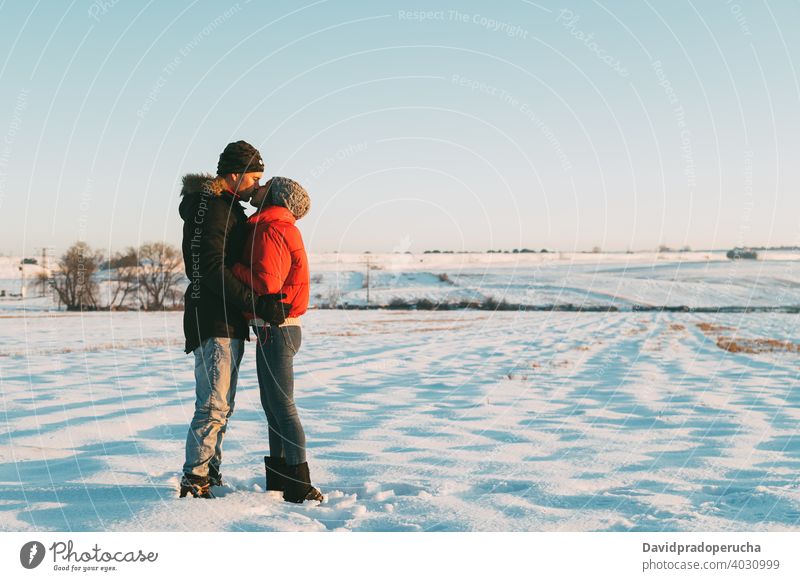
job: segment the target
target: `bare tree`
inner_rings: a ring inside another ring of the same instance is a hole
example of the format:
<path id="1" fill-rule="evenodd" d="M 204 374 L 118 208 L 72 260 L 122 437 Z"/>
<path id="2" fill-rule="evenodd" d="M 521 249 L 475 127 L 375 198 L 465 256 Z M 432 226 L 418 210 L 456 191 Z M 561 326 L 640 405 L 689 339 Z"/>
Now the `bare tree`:
<path id="1" fill-rule="evenodd" d="M 177 248 L 164 242 L 144 243 L 139 249 L 139 279 L 140 301 L 143 308 L 152 310 L 163 309 L 166 298 L 171 298 L 174 304 L 174 287 L 182 277 L 181 267 L 182 263 L 181 251 Z"/>
<path id="2" fill-rule="evenodd" d="M 111 309 L 116 309 L 124 306 L 128 297 L 135 295 L 139 288 L 139 261 L 136 249 L 130 246 L 126 251 L 115 253 L 108 263 L 108 279 L 111 284 L 108 307 Z"/>
<path id="3" fill-rule="evenodd" d="M 61 302 L 70 310 L 96 309 L 98 292 L 97 285 L 93 278 L 102 261 L 102 254 L 91 249 L 86 242 L 76 242 L 61 257 L 58 262 L 58 270 L 53 277 L 53 286 Z"/>
<path id="4" fill-rule="evenodd" d="M 40 296 L 46 296 L 46 290 L 50 283 L 50 273 L 46 270 L 42 269 L 34 275 L 34 280 L 32 281 L 31 286 L 34 290 L 36 288 L 40 289 Z"/>
<path id="5" fill-rule="evenodd" d="M 184 294 L 182 289 L 172 287 L 168 293 L 166 298 L 169 299 L 171 308 L 175 309 L 176 308 L 183 304 Z"/>

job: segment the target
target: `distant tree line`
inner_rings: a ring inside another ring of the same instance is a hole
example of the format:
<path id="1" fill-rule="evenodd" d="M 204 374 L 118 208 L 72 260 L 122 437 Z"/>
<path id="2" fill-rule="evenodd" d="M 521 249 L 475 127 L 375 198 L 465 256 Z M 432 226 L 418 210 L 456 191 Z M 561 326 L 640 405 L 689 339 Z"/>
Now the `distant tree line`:
<path id="1" fill-rule="evenodd" d="M 85 242 L 76 242 L 59 258 L 57 267 L 50 277 L 49 281 L 59 300 L 69 310 L 115 310 L 132 308 L 144 310 L 160 310 L 168 308 L 180 308 L 184 295 L 178 285 L 183 278 L 181 250 L 165 242 L 147 242 L 137 248 L 131 247 L 106 258 L 101 251 L 93 249 Z M 41 276 L 48 277 L 45 272 Z"/>
<path id="2" fill-rule="evenodd" d="M 753 246 L 748 248 L 752 250 L 760 250 L 764 251 L 768 250 L 779 251 L 795 251 L 800 250 L 800 246 L 768 246 L 770 247 L 762 246 Z"/>
<path id="3" fill-rule="evenodd" d="M 435 249 L 433 250 L 425 250 L 423 254 L 478 254 L 481 252 L 465 251 L 441 250 Z M 516 249 L 509 250 L 499 250 L 490 249 L 485 252 L 487 253 L 536 253 L 536 250 L 527 248 L 522 248 Z M 551 252 L 544 248 L 538 252 L 545 253 Z M 410 255 L 410 252 L 406 253 Z"/>
<path id="4" fill-rule="evenodd" d="M 675 249 L 670 247 L 666 245 L 659 245 L 658 250 L 659 253 L 683 252 L 691 252 L 691 247 L 687 245 L 682 246 L 680 249 Z"/>

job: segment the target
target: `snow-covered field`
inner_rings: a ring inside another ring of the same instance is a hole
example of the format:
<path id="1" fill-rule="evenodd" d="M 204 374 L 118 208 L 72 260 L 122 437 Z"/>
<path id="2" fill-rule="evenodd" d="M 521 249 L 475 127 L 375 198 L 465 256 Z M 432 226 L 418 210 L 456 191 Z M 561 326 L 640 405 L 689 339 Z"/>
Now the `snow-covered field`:
<path id="1" fill-rule="evenodd" d="M 288 505 L 275 493 L 263 493 L 263 455 L 267 453 L 266 425 L 258 400 L 253 346 L 248 344 L 234 414 L 227 435 L 223 472 L 228 484 L 213 501 L 177 498 L 177 484 L 194 397 L 192 357 L 182 354 L 181 313 L 49 313 L 43 301 L 26 303 L 7 303 L 0 316 L 0 530 L 246 531 L 263 530 L 447 531 L 632 530 L 798 530 L 800 526 L 800 403 L 798 315 L 774 313 L 745 314 L 433 311 L 312 311 L 305 317 L 303 345 L 296 360 L 298 404 L 307 434 L 312 476 L 328 498 L 322 505 Z M 577 296 L 609 293 L 626 298 L 648 296 L 658 303 L 671 286 L 682 294 L 678 303 L 745 304 L 748 296 L 768 304 L 800 304 L 797 262 L 777 260 L 735 265 L 741 276 L 733 279 L 708 270 L 734 268 L 725 260 L 631 264 L 608 261 L 601 277 L 593 266 L 546 264 L 525 267 L 548 273 L 538 278 L 519 266 L 472 266 L 500 289 L 527 289 L 543 280 L 567 281 Z M 471 271 L 445 264 L 416 269 L 407 264 L 399 274 L 447 272 L 452 280 Z M 716 345 L 720 336 L 760 347 L 757 353 L 731 352 Z M 316 271 L 332 278 L 345 270 L 319 264 Z"/>
<path id="2" fill-rule="evenodd" d="M 759 260 L 728 260 L 722 252 L 692 253 L 581 254 L 474 254 L 378 255 L 370 258 L 370 304 L 387 305 L 393 299 L 413 300 L 427 299 L 435 303 L 449 303 L 463 301 L 482 301 L 489 298 L 514 304 L 534 306 L 541 305 L 608 306 L 630 311 L 633 306 L 742 307 L 766 307 L 800 305 L 800 253 L 762 252 Z M 312 272 L 316 274 L 318 283 L 311 296 L 318 304 L 323 303 L 333 287 L 340 295 L 340 302 L 363 306 L 366 301 L 366 262 L 364 255 L 329 255 L 312 256 Z"/>

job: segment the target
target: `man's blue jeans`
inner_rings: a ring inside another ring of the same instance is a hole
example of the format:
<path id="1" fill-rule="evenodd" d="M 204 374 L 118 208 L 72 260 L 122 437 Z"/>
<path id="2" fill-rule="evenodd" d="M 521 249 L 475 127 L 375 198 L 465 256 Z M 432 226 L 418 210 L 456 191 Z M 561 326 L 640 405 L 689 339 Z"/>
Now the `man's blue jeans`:
<path id="1" fill-rule="evenodd" d="M 277 458 L 283 456 L 289 465 L 296 465 L 306 462 L 306 441 L 304 432 L 293 397 L 294 384 L 293 359 L 301 345 L 301 327 L 296 325 L 284 326 L 253 327 L 257 340 L 257 372 L 259 383 L 261 402 L 267 418 L 268 425 L 270 456 Z"/>
<path id="2" fill-rule="evenodd" d="M 221 338 L 207 338 L 194 350 L 196 390 L 195 412 L 188 432 L 186 444 L 186 461 L 183 468 L 184 473 L 207 478 L 210 464 L 218 471 L 222 461 L 222 445 L 228 421 L 233 412 L 239 366 L 244 352 L 244 343 L 243 339 Z"/>

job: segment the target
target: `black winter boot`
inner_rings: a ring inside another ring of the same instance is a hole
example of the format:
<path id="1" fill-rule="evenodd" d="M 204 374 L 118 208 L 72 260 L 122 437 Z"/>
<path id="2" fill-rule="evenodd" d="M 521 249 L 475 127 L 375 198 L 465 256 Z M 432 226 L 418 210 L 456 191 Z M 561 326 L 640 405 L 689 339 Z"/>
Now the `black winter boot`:
<path id="1" fill-rule="evenodd" d="M 285 479 L 286 463 L 285 458 L 281 457 L 277 458 L 269 456 L 264 457 L 266 476 L 266 491 L 284 491 L 285 487 Z"/>
<path id="2" fill-rule="evenodd" d="M 212 499 L 216 497 L 211 493 L 209 479 L 206 477 L 200 477 L 188 474 L 184 474 L 181 480 L 180 487 L 180 498 L 183 498 L 190 494 L 195 498 Z"/>
<path id="3" fill-rule="evenodd" d="M 323 501 L 323 494 L 311 484 L 308 463 L 306 462 L 296 465 L 287 465 L 285 473 L 285 487 L 283 497 L 285 501 L 296 503 L 301 503 L 307 500 L 312 500 Z"/>

